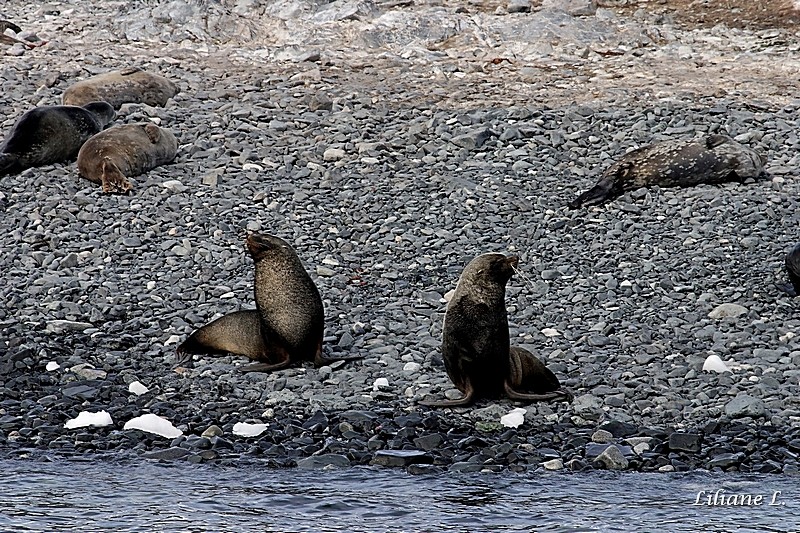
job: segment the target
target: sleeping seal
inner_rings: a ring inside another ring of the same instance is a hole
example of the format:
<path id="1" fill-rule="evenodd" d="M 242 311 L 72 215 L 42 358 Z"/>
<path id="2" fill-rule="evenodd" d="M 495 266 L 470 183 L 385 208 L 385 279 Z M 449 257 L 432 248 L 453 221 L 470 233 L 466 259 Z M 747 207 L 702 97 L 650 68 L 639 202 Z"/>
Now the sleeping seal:
<path id="1" fill-rule="evenodd" d="M 686 187 L 703 183 L 712 184 L 734 181 L 742 182 L 749 178 L 756 178 L 763 174 L 764 158 L 754 151 L 723 135 L 711 135 L 691 140 L 664 141 L 636 149 L 628 153 L 606 170 L 597 184 L 568 204 L 570 208 L 599 204 L 614 199 L 625 192 L 652 185 L 664 187 Z"/>

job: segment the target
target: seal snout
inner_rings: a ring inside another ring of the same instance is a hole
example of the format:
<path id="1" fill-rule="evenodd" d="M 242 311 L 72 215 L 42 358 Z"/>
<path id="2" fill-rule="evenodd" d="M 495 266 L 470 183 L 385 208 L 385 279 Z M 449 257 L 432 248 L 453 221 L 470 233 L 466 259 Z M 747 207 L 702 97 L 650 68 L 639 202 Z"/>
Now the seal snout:
<path id="1" fill-rule="evenodd" d="M 517 256 L 509 256 L 506 258 L 506 262 L 512 269 L 516 270 L 519 264 L 519 257 Z"/>

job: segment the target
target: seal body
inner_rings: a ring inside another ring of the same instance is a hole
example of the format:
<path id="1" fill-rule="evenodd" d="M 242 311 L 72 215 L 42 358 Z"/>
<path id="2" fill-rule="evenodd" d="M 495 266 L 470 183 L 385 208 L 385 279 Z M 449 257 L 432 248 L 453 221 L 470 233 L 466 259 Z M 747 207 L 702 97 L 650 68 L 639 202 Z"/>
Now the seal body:
<path id="1" fill-rule="evenodd" d="M 505 306 L 505 287 L 518 263 L 518 257 L 493 253 L 479 256 L 471 261 L 462 272 L 454 293 L 446 309 L 443 329 L 442 352 L 447 374 L 454 384 L 465 396 L 461 399 L 437 402 L 419 402 L 431 406 L 465 406 L 480 398 L 497 398 L 503 395 L 513 399 L 534 401 L 555 399 L 566 396 L 554 375 L 537 359 L 524 349 L 510 347 L 507 313 Z"/>
<path id="2" fill-rule="evenodd" d="M 654 185 L 665 187 L 685 187 L 700 184 L 715 184 L 732 181 L 743 181 L 749 178 L 756 178 L 763 174 L 764 159 L 756 152 L 723 135 L 711 135 L 687 141 L 664 141 L 636 149 L 628 153 L 606 170 L 597 184 L 569 204 L 571 208 L 604 203 L 615 198 L 628 191 Z"/>
<path id="3" fill-rule="evenodd" d="M 790 284 L 784 284 L 778 285 L 778 288 L 782 290 L 791 296 L 795 296 L 800 295 L 800 244 L 796 244 L 785 257 L 785 268 L 789 278 Z"/>
<path id="4" fill-rule="evenodd" d="M 65 90 L 62 96 L 62 102 L 66 105 L 82 105 L 87 102 L 101 100 L 107 102 L 117 109 L 124 103 L 142 103 L 152 106 L 164 106 L 169 99 L 179 92 L 177 85 L 165 77 L 147 72 L 136 67 L 132 68 L 104 73 L 76 83 Z"/>
<path id="5" fill-rule="evenodd" d="M 115 192 L 124 193 L 131 189 L 131 184 L 126 178 L 141 174 L 163 164 L 171 162 L 175 158 L 177 151 L 177 140 L 171 132 L 152 123 L 143 123 L 114 126 L 90 138 L 80 149 L 77 160 L 78 171 L 81 176 L 91 181 L 102 185 L 103 192 Z"/>
<path id="6" fill-rule="evenodd" d="M 115 112 L 107 102 L 92 102 L 82 107 L 74 106 L 43 106 L 32 109 L 23 114 L 12 127 L 11 131 L 0 146 L 0 175 L 17 173 L 27 168 L 75 159 L 81 147 L 89 138 L 98 133 L 115 118 Z"/>
<path id="7" fill-rule="evenodd" d="M 250 234 L 246 240 L 246 246 L 255 264 L 255 290 L 256 310 L 240 311 L 226 315 L 198 329 L 177 348 L 178 363 L 187 363 L 193 353 L 213 353 L 228 352 L 247 356 L 259 362 L 243 368 L 244 371 L 269 371 L 287 367 L 295 361 L 313 360 L 317 366 L 338 360 L 360 359 L 360 357 L 325 358 L 321 353 L 324 329 L 324 309 L 319 292 L 293 248 L 283 240 L 275 236 L 264 234 Z"/>

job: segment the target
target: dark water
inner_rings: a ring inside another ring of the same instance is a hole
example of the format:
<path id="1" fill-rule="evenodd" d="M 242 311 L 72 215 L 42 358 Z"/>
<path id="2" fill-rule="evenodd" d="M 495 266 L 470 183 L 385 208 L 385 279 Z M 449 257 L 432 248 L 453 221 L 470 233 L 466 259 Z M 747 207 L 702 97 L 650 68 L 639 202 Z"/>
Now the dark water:
<path id="1" fill-rule="evenodd" d="M 92 531 L 145 532 L 187 531 L 350 532 L 484 531 L 545 532 L 777 532 L 800 531 L 800 477 L 754 475 L 565 473 L 512 475 L 494 474 L 411 476 L 399 470 L 350 469 L 330 471 L 274 470 L 251 465 L 234 467 L 126 463 L 49 462 L 0 460 L 0 531 Z M 762 506 L 694 506 L 699 490 L 712 492 L 722 488 L 726 494 L 764 495 Z M 785 505 L 767 506 L 775 491 L 782 491 L 776 501 Z"/>

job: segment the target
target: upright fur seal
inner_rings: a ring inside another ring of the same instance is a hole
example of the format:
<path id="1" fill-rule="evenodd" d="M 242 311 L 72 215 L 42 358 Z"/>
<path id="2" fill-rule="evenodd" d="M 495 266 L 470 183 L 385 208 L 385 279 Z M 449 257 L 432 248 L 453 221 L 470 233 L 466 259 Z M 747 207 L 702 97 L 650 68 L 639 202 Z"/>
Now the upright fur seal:
<path id="1" fill-rule="evenodd" d="M 8 174 L 16 174 L 27 168 L 74 159 L 85 141 L 102 130 L 116 116 L 113 109 L 107 102 L 92 102 L 82 107 L 72 106 L 43 106 L 32 109 L 23 114 L 16 122 L 0 147 L 0 176 Z"/>
<path id="2" fill-rule="evenodd" d="M 492 253 L 481 255 L 471 261 L 462 272 L 454 294 L 447 307 L 444 320 L 442 350 L 446 370 L 452 382 L 464 395 L 462 399 L 439 401 L 421 401 L 421 405 L 454 407 L 469 405 L 479 398 L 496 398 L 504 395 L 514 400 L 540 401 L 571 397 L 568 392 L 560 388 L 557 378 L 536 358 L 524 349 L 510 346 L 505 297 L 505 287 L 518 263 L 518 257 Z"/>
<path id="3" fill-rule="evenodd" d="M 791 296 L 796 296 L 800 295 L 800 244 L 796 244 L 785 257 L 785 266 L 790 282 L 789 284 L 779 284 L 777 287 Z"/>
<path id="4" fill-rule="evenodd" d="M 86 102 L 100 100 L 108 102 L 117 110 L 123 103 L 142 103 L 152 106 L 164 106 L 169 99 L 179 92 L 177 85 L 165 77 L 144 71 L 136 67 L 114 71 L 98 75 L 76 83 L 65 90 L 62 96 L 62 103 L 69 105 L 82 105 Z"/>
<path id="5" fill-rule="evenodd" d="M 177 152 L 177 140 L 171 132 L 152 123 L 142 123 L 114 126 L 90 138 L 81 148 L 78 155 L 77 164 L 79 175 L 101 185 L 104 193 L 123 193 L 131 190 L 131 184 L 126 178 L 144 173 L 158 166 L 173 161 Z"/>
<path id="6" fill-rule="evenodd" d="M 194 353 L 233 353 L 247 356 L 259 362 L 242 368 L 243 371 L 269 371 L 285 368 L 295 361 L 312 360 L 319 366 L 338 360 L 360 359 L 360 357 L 325 358 L 321 352 L 324 328 L 324 311 L 320 294 L 293 248 L 277 236 L 253 233 L 246 238 L 246 246 L 255 263 L 255 297 L 257 309 L 240 311 L 226 315 L 202 327 L 190 335 L 177 349 L 178 363 L 186 363 Z"/>
<path id="7" fill-rule="evenodd" d="M 652 185 L 658 185 L 664 187 L 691 186 L 703 183 L 714 184 L 732 181 L 742 182 L 749 178 L 756 178 L 763 174 L 764 158 L 754 151 L 723 135 L 710 135 L 687 141 L 664 141 L 636 149 L 628 153 L 606 170 L 597 184 L 568 204 L 572 208 L 597 204 L 614 199 L 627 191 Z"/>

